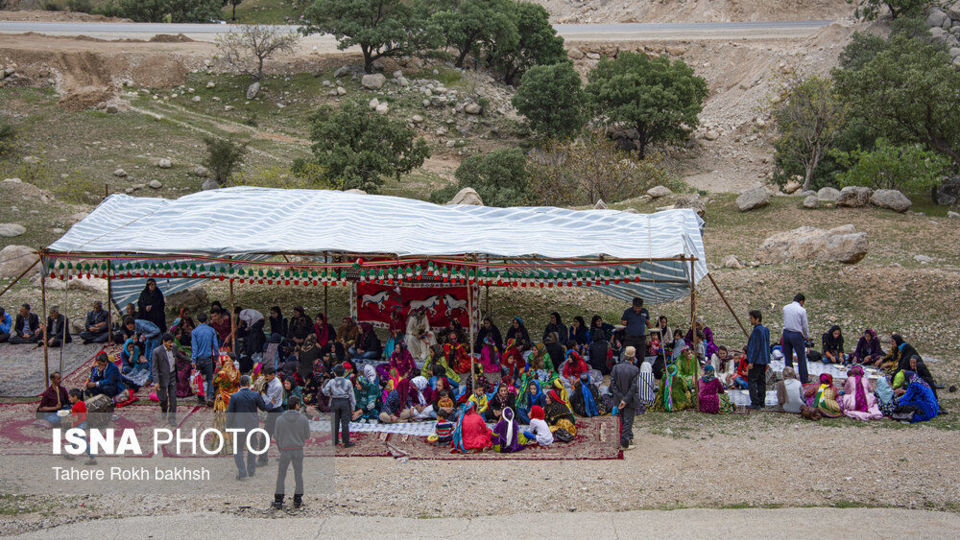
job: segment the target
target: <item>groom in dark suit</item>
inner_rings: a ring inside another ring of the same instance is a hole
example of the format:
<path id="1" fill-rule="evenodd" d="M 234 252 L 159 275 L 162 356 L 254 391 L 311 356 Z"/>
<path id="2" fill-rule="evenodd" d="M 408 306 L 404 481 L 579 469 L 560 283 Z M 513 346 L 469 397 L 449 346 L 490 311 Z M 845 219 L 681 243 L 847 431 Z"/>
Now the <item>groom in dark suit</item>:
<path id="1" fill-rule="evenodd" d="M 259 426 L 258 410 L 268 411 L 262 395 L 251 388 L 251 377 L 243 374 L 240 379 L 241 389 L 231 395 L 226 416 L 226 428 L 241 430 L 236 433 L 236 444 L 234 450 L 235 463 L 238 469 L 237 480 L 241 480 L 255 475 L 257 456 L 250 452 L 246 445 L 248 432 Z M 256 449 L 262 446 L 255 443 L 251 443 Z M 247 453 L 246 460 L 243 459 L 245 450 Z"/>
<path id="2" fill-rule="evenodd" d="M 177 396 L 176 391 L 176 365 L 178 359 L 186 359 L 185 355 L 174 347 L 174 337 L 169 333 L 164 333 L 161 338 L 162 346 L 155 348 L 152 353 L 152 379 L 157 385 L 157 395 L 159 399 L 162 416 L 172 425 L 176 425 Z"/>

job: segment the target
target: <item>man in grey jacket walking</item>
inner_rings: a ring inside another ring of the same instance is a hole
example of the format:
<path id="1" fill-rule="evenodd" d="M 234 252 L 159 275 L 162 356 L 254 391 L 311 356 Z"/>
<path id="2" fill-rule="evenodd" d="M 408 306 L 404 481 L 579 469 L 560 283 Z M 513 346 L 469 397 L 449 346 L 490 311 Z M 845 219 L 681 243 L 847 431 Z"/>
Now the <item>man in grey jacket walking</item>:
<path id="1" fill-rule="evenodd" d="M 627 346 L 625 352 L 624 360 L 613 367 L 610 377 L 610 391 L 618 408 L 621 419 L 621 425 L 620 444 L 622 449 L 627 450 L 632 449 L 633 431 L 633 423 L 639 403 L 639 397 L 638 376 L 641 370 L 635 365 L 636 357 L 636 349 L 632 346 Z"/>
<path id="2" fill-rule="evenodd" d="M 335 378 L 327 381 L 322 390 L 324 394 L 331 398 L 332 426 L 333 443 L 336 447 L 340 439 L 338 435 L 338 428 L 342 435 L 343 444 L 346 449 L 355 445 L 349 441 L 349 423 L 356 405 L 356 398 L 352 382 L 344 377 L 344 368 L 341 363 L 334 367 Z"/>
<path id="3" fill-rule="evenodd" d="M 275 427 L 275 437 L 280 453 L 275 498 L 273 505 L 274 509 L 282 509 L 285 490 L 285 480 L 288 467 L 292 462 L 295 476 L 295 488 L 293 500 L 295 508 L 300 508 L 304 491 L 303 470 L 303 447 L 310 434 L 309 424 L 305 416 L 299 412 L 300 398 L 293 396 L 288 399 L 288 409 L 278 417 Z"/>

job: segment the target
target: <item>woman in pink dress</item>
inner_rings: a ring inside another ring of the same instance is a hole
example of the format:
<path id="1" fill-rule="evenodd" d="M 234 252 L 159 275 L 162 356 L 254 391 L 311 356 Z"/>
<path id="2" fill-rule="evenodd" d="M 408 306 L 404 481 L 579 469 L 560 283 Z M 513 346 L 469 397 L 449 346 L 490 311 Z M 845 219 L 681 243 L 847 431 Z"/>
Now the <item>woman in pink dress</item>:
<path id="1" fill-rule="evenodd" d="M 868 383 L 864 376 L 863 367 L 856 365 L 850 369 L 844 387 L 844 394 L 841 401 L 841 405 L 844 415 L 859 420 L 870 420 L 879 419 L 883 417 L 873 392 L 868 387 Z"/>

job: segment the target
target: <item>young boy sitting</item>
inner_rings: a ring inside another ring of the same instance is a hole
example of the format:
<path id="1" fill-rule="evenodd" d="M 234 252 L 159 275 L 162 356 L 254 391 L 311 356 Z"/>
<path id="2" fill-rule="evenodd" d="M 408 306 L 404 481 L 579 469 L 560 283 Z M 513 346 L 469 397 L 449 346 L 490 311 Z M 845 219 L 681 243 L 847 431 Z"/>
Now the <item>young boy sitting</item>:
<path id="1" fill-rule="evenodd" d="M 450 416 L 443 408 L 437 411 L 437 422 L 435 426 L 435 443 L 439 446 L 446 446 L 451 443 L 453 434 L 455 427 L 454 423 L 449 420 Z"/>
<path id="2" fill-rule="evenodd" d="M 68 397 L 72 405 L 71 412 L 73 427 L 79 429 L 86 430 L 87 426 L 87 408 L 83 398 L 83 392 L 78 388 L 73 388 L 68 392 Z M 87 437 L 87 451 L 89 458 L 85 463 L 87 465 L 95 465 L 96 461 L 91 449 L 89 437 Z M 65 454 L 69 459 L 73 459 L 73 455 Z"/>

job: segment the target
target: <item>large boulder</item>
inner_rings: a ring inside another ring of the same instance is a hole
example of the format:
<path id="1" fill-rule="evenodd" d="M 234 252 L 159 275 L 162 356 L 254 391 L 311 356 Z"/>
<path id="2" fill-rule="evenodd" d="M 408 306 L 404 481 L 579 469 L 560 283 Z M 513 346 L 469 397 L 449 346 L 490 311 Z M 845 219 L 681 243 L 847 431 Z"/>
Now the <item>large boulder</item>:
<path id="1" fill-rule="evenodd" d="M 194 314 L 198 312 L 208 304 L 208 295 L 205 289 L 199 286 L 196 286 L 191 288 L 173 293 L 165 297 L 165 303 L 169 310 L 177 314 L 181 308 L 185 308 L 189 311 Z"/>
<path id="2" fill-rule="evenodd" d="M 26 232 L 26 228 L 20 224 L 12 223 L 0 223 L 0 237 L 6 237 L 10 238 L 20 236 Z"/>
<path id="3" fill-rule="evenodd" d="M 361 79 L 361 85 L 366 88 L 374 90 L 379 89 L 386 83 L 386 77 L 382 74 L 376 73 L 374 74 L 370 74 L 364 75 Z"/>
<path id="4" fill-rule="evenodd" d="M 816 195 L 807 195 L 804 200 L 802 204 L 803 208 L 811 209 L 815 209 L 819 207 L 819 201 Z"/>
<path id="5" fill-rule="evenodd" d="M 680 209 L 687 208 L 694 209 L 700 217 L 704 217 L 706 210 L 705 202 L 700 198 L 699 194 L 693 194 L 691 195 L 682 195 L 678 197 L 675 202 L 674 208 Z"/>
<path id="6" fill-rule="evenodd" d="M 939 187 L 933 188 L 933 200 L 936 204 L 948 206 L 957 204 L 960 200 L 960 177 L 946 178 Z"/>
<path id="7" fill-rule="evenodd" d="M 0 277 L 11 278 L 15 278 L 28 269 L 38 260 L 38 255 L 36 250 L 27 246 L 17 245 L 6 245 L 0 252 Z M 40 269 L 39 264 L 32 268 L 27 276 L 39 273 Z"/>
<path id="8" fill-rule="evenodd" d="M 840 195 L 840 191 L 834 188 L 830 187 L 825 187 L 820 189 L 817 193 L 818 201 L 826 203 L 836 203 Z"/>
<path id="9" fill-rule="evenodd" d="M 480 196 L 473 188 L 465 187 L 458 192 L 447 204 L 454 205 L 472 205 L 483 206 L 484 204 Z"/>
<path id="10" fill-rule="evenodd" d="M 215 179 L 211 178 L 206 178 L 203 182 L 201 188 L 202 191 L 213 190 L 220 188 L 219 183 Z"/>
<path id="11" fill-rule="evenodd" d="M 790 180 L 784 185 L 782 189 L 784 193 L 789 194 L 794 194 L 802 188 L 802 184 L 794 180 Z"/>
<path id="12" fill-rule="evenodd" d="M 662 185 L 658 185 L 649 189 L 646 193 L 653 199 L 655 199 L 672 195 L 673 193 L 670 189 Z"/>
<path id="13" fill-rule="evenodd" d="M 870 203 L 877 207 L 890 209 L 900 213 L 906 212 L 910 208 L 912 204 L 909 198 L 899 191 L 888 189 L 881 189 L 874 192 L 870 199 Z"/>
<path id="14" fill-rule="evenodd" d="M 856 231 L 853 225 L 847 225 L 830 230 L 827 230 L 806 226 L 793 230 L 779 233 L 766 239 L 758 250 L 757 257 L 761 262 L 775 264 L 797 261 L 839 262 L 849 264 L 855 264 L 864 258 L 869 248 L 868 238 L 866 233 Z"/>
<path id="15" fill-rule="evenodd" d="M 845 186 L 840 192 L 840 196 L 837 201 L 837 206 L 846 207 L 857 208 L 866 207 L 873 192 L 872 188 L 857 186 Z"/>
<path id="16" fill-rule="evenodd" d="M 247 100 L 252 100 L 256 98 L 259 93 L 261 87 L 260 82 L 256 81 L 250 84 L 246 90 L 245 96 Z"/>
<path id="17" fill-rule="evenodd" d="M 741 212 L 745 212 L 750 210 L 768 205 L 771 197 L 770 194 L 762 185 L 759 184 L 741 193 L 736 200 L 736 204 Z"/>
<path id="18" fill-rule="evenodd" d="M 942 27 L 945 23 L 949 23 L 950 19 L 948 15 L 942 10 L 938 8 L 932 8 L 929 12 L 925 21 L 928 27 Z"/>

